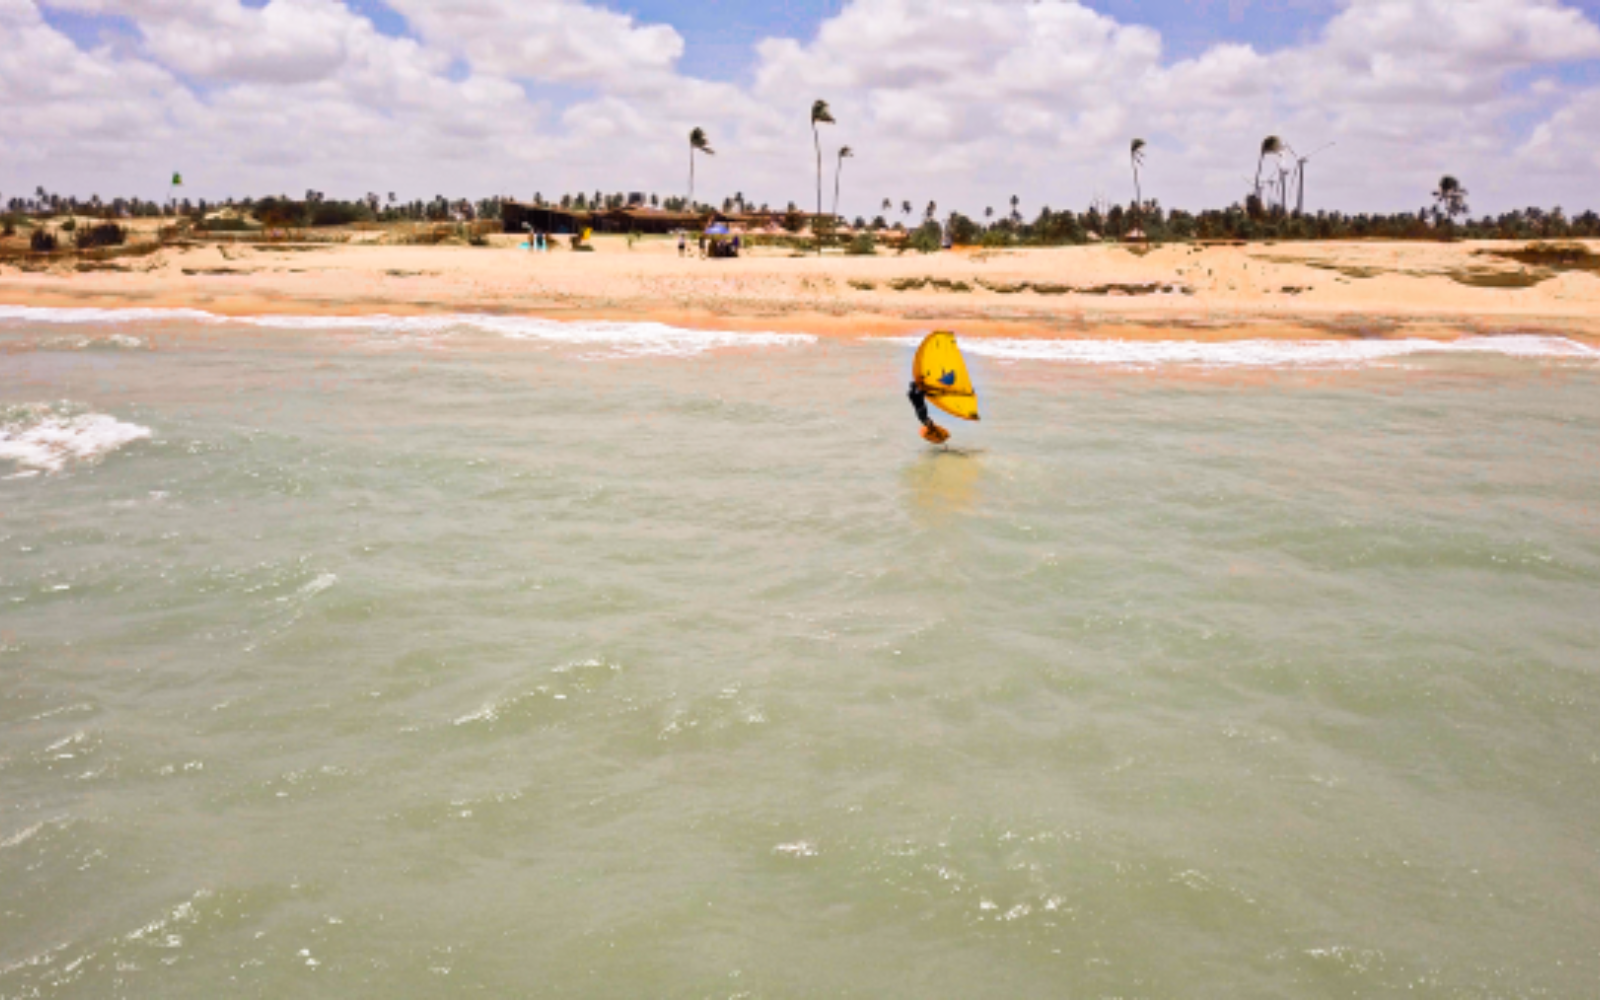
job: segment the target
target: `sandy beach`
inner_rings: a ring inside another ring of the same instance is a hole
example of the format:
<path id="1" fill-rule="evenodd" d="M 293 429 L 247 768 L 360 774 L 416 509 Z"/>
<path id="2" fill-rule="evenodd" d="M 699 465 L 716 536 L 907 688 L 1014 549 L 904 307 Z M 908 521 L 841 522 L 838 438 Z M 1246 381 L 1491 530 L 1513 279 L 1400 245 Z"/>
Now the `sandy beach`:
<path id="1" fill-rule="evenodd" d="M 0 304 L 43 307 L 194 308 L 225 315 L 323 315 L 481 313 L 580 319 L 649 320 L 702 329 L 815 333 L 840 336 L 894 334 L 947 325 L 968 336 L 1159 339 L 1450 337 L 1512 331 L 1562 334 L 1593 342 L 1600 340 L 1600 273 L 1592 263 L 1567 268 L 1517 259 L 1526 244 L 1506 242 L 1411 243 L 1377 242 L 1065 247 L 817 257 L 762 247 L 737 260 L 680 259 L 673 240 L 598 236 L 592 252 L 526 253 L 512 236 L 492 236 L 487 247 L 394 245 L 383 232 L 356 232 L 286 243 L 193 242 L 101 261 L 10 259 L 0 263 Z"/>

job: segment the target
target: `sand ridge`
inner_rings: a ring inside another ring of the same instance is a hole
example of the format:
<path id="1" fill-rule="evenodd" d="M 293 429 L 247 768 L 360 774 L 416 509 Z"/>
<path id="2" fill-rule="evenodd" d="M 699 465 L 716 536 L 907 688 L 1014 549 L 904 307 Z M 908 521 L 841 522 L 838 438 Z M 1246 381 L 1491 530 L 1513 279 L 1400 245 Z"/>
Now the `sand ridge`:
<path id="1" fill-rule="evenodd" d="M 888 335 L 948 325 L 969 336 L 1185 339 L 1430 336 L 1539 331 L 1600 342 L 1600 271 L 1537 266 L 1506 256 L 1524 244 L 1491 242 L 1431 243 L 1354 242 L 1032 248 L 820 257 L 763 247 L 736 261 L 679 257 L 673 240 L 597 236 L 594 252 L 527 253 L 514 237 L 495 236 L 487 247 L 381 245 L 373 243 L 191 244 L 90 264 L 65 260 L 39 270 L 9 262 L 0 268 L 0 304 L 37 306 L 197 308 L 224 315 L 324 315 L 478 313 L 653 321 L 707 329 L 801 331 L 825 335 Z"/>

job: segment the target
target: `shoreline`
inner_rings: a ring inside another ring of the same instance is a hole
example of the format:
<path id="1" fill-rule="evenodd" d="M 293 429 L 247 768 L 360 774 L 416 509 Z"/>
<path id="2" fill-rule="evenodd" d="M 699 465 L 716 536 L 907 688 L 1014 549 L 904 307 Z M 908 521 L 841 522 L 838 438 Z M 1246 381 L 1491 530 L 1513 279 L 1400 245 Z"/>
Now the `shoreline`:
<path id="1" fill-rule="evenodd" d="M 599 237 L 593 254 L 528 255 L 500 237 L 488 248 L 326 244 L 306 249 L 208 244 L 166 248 L 122 263 L 0 269 L 0 305 L 65 309 L 191 309 L 234 318 L 482 315 L 563 321 L 646 322 L 694 330 L 736 333 L 802 333 L 826 339 L 909 335 L 940 327 L 980 338 L 1154 341 L 1453 339 L 1511 333 L 1561 336 L 1600 347 L 1600 269 L 1533 269 L 1502 256 L 1505 247 L 1488 244 L 1268 244 L 1204 248 L 1178 244 L 1148 249 L 1101 246 L 866 257 L 797 257 L 765 251 L 736 261 L 680 259 L 667 243 L 647 241 L 630 250 L 622 238 Z"/>

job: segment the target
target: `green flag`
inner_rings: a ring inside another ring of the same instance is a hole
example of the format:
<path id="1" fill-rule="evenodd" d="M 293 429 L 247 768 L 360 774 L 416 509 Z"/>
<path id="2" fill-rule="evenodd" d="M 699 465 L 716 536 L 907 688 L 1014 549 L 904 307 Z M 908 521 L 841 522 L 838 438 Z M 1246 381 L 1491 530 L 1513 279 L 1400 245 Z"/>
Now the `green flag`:
<path id="1" fill-rule="evenodd" d="M 181 173 L 175 172 L 172 177 L 172 186 L 182 186 L 183 183 Z"/>

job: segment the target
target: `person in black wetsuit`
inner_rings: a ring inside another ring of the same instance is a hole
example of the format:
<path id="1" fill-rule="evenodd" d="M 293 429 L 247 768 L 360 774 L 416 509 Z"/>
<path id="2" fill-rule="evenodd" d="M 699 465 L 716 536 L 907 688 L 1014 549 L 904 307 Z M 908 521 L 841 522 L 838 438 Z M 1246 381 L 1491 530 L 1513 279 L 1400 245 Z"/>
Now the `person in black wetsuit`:
<path id="1" fill-rule="evenodd" d="M 908 396 L 919 420 L 926 428 L 935 429 L 936 425 L 930 419 L 926 404 L 926 394 L 919 382 L 911 381 Z"/>

